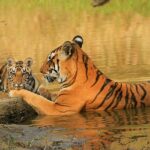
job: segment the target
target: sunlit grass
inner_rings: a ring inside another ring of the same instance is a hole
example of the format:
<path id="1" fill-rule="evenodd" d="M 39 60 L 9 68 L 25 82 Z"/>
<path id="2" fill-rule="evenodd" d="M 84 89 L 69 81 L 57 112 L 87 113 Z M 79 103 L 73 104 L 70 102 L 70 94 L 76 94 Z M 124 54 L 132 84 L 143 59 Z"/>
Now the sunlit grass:
<path id="1" fill-rule="evenodd" d="M 63 11 L 72 12 L 78 13 L 82 11 L 86 11 L 90 13 L 97 13 L 95 12 L 101 13 L 105 15 L 105 14 L 122 13 L 138 13 L 142 15 L 150 15 L 150 0 L 110 0 L 110 2 L 103 6 L 94 8 L 92 7 L 91 2 L 93 0 L 0 0 L 0 6 L 3 7 L 15 7 L 24 10 L 42 9 L 46 11 L 47 11 L 51 9 L 55 9 L 57 11 Z"/>

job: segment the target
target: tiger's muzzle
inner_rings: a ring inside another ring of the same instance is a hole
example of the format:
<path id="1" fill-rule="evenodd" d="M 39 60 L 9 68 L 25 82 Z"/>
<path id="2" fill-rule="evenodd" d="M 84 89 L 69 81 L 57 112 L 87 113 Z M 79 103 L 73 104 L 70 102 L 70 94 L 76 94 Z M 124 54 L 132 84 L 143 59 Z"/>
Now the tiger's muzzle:
<path id="1" fill-rule="evenodd" d="M 13 86 L 13 88 L 18 90 L 21 89 L 22 89 L 26 86 L 22 83 L 14 83 Z"/>

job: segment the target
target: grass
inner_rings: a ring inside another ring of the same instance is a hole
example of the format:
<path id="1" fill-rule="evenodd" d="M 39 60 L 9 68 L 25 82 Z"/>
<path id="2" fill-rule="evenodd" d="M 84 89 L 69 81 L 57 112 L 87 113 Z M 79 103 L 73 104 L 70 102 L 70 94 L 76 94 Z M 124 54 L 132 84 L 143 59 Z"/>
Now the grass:
<path id="1" fill-rule="evenodd" d="M 109 14 L 120 13 L 138 13 L 145 16 L 149 16 L 150 14 L 150 0 L 110 0 L 110 2 L 105 5 L 101 7 L 99 7 L 93 8 L 91 4 L 92 0 L 50 0 L 0 0 L 0 7 L 15 7 L 25 10 L 42 9 L 46 11 L 47 11 L 50 9 L 54 9 L 57 11 L 63 11 L 72 12 L 72 11 L 76 13 L 83 11 L 88 11 L 89 13 L 93 12 L 96 13 L 100 13 L 105 15 Z"/>

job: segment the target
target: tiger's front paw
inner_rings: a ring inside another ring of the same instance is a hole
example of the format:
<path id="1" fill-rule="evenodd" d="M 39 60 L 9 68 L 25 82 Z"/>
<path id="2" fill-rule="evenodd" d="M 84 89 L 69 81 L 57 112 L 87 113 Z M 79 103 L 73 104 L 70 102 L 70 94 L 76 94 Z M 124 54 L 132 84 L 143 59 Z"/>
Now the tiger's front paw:
<path id="1" fill-rule="evenodd" d="M 19 95 L 19 90 L 11 90 L 9 93 L 9 97 L 21 97 L 20 93 Z"/>
<path id="2" fill-rule="evenodd" d="M 50 100 L 51 99 L 51 95 L 48 89 L 46 89 L 42 86 L 40 86 L 38 90 L 38 94 Z"/>
<path id="3" fill-rule="evenodd" d="M 9 97 L 15 97 L 14 91 L 12 90 L 8 93 Z"/>

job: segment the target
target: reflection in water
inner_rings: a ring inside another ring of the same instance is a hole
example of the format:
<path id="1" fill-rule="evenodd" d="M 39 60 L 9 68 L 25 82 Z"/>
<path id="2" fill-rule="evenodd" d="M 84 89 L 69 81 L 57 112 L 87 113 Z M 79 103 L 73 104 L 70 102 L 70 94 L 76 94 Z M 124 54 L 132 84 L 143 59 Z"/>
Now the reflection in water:
<path id="1" fill-rule="evenodd" d="M 114 150 L 115 149 L 129 149 L 127 148 L 134 149 L 141 149 L 145 147 L 146 148 L 150 147 L 150 125 L 149 127 L 150 121 L 150 109 L 148 108 L 146 109 L 132 109 L 119 111 L 101 112 L 99 113 L 95 112 L 91 112 L 79 114 L 68 116 L 54 117 L 56 116 L 41 116 L 32 121 L 32 124 L 38 126 L 43 127 L 47 127 L 57 129 L 59 130 L 59 133 L 67 136 L 69 135 L 81 140 L 82 139 L 83 140 L 84 138 L 84 142 L 79 144 L 78 146 L 83 148 L 84 149 L 110 149 Z"/>

